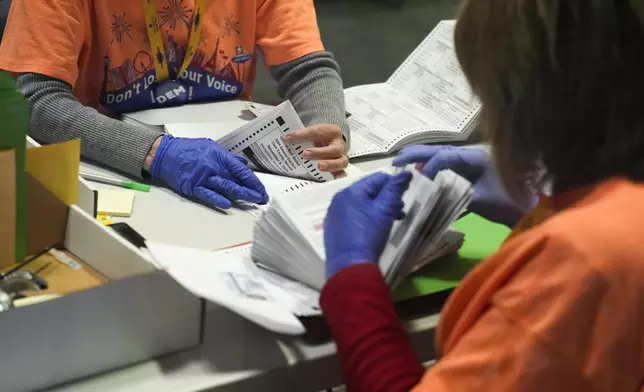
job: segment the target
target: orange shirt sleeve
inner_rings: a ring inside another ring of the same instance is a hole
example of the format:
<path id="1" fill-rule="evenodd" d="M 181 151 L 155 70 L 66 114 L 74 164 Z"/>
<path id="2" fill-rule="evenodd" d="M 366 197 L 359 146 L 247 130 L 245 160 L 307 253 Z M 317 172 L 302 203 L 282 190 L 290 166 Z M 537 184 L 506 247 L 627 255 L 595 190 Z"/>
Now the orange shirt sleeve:
<path id="1" fill-rule="evenodd" d="M 85 28 L 85 0 L 13 0 L 10 11 L 0 50 L 0 68 L 13 73 L 38 73 L 62 80 L 73 86 L 78 78 L 78 58 L 83 45 Z"/>
<path id="2" fill-rule="evenodd" d="M 464 310 L 460 315 L 445 309 L 446 314 L 468 321 L 469 327 L 453 329 L 446 337 L 448 342 L 443 358 L 426 374 L 413 392 L 464 391 L 478 390 L 515 392 L 536 390 L 554 392 L 593 391 L 633 391 L 640 385 L 640 373 L 637 368 L 641 362 L 641 333 L 625 330 L 639 327 L 638 317 L 631 307 L 634 302 L 628 299 L 637 291 L 623 282 L 613 281 L 612 272 L 600 268 L 593 251 L 570 240 L 563 234 L 537 236 L 527 233 L 505 246 L 486 263 L 495 263 L 503 258 L 505 262 L 497 264 L 497 270 L 515 271 L 497 287 L 483 285 L 472 289 L 478 293 L 469 298 L 468 302 L 483 311 L 472 312 L 473 307 L 453 305 Z M 526 242 L 538 244 L 538 248 L 525 248 Z M 491 273 L 487 281 L 495 280 Z"/>
<path id="3" fill-rule="evenodd" d="M 575 368 L 562 357 L 556 355 L 552 348 L 540 342 L 538 338 L 510 319 L 500 309 L 492 308 L 481 317 L 474 327 L 467 332 L 450 352 L 427 371 L 420 383 L 414 388 L 413 392 L 501 391 L 510 392 L 539 391 L 558 392 L 593 391 Z"/>
<path id="4" fill-rule="evenodd" d="M 256 42 L 262 52 L 265 64 L 269 67 L 289 62 L 311 53 L 324 50 L 317 23 L 313 0 L 258 0 L 258 4 L 256 28 L 257 33 Z"/>

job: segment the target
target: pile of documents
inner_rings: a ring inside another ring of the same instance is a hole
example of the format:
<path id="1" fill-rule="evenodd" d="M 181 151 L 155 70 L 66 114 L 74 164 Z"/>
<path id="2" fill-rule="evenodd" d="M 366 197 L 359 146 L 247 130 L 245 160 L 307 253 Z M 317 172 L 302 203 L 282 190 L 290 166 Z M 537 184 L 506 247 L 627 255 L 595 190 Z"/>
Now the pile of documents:
<path id="1" fill-rule="evenodd" d="M 413 175 L 410 185 L 403 197 L 405 218 L 395 223 L 379 262 L 384 278 L 393 287 L 399 285 L 407 275 L 431 261 L 460 247 L 463 240 L 463 234 L 448 229 L 469 203 L 471 196 L 471 183 L 449 170 L 441 171 L 432 181 L 413 168 L 407 168 Z M 333 196 L 359 178 L 344 178 L 312 188 L 304 188 L 275 197 L 260 221 L 256 224 L 253 235 L 252 259 L 262 267 L 302 283 L 319 291 L 326 281 L 323 223 Z"/>
<path id="2" fill-rule="evenodd" d="M 366 175 L 362 175 L 294 189 L 275 197 L 254 228 L 254 243 L 216 251 L 194 249 L 148 241 L 146 243 L 155 260 L 168 274 L 194 294 L 214 302 L 272 331 L 292 335 L 304 334 L 305 328 L 299 317 L 320 316 L 319 292 L 325 281 L 323 223 L 329 204 L 336 193 Z M 407 275 L 431 261 L 460 248 L 464 238 L 463 233 L 449 228 L 451 223 L 458 217 L 470 200 L 471 186 L 467 181 L 450 171 L 441 171 L 433 181 L 409 167 L 414 172 L 409 188 L 403 197 L 406 215 L 404 219 L 395 223 L 379 263 L 386 280 L 393 287 L 398 286 Z M 397 169 L 384 169 L 393 175 Z"/>

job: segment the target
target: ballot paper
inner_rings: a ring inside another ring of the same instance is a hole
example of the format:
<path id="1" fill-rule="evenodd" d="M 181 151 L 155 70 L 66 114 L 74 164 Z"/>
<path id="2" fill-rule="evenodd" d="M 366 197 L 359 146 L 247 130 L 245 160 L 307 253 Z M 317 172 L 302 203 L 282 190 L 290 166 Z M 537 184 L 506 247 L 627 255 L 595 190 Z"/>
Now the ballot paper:
<path id="1" fill-rule="evenodd" d="M 423 143 L 460 141 L 466 139 L 475 127 L 482 106 L 474 94 L 461 70 L 453 48 L 454 20 L 440 22 L 385 83 L 357 86 L 345 90 L 346 109 L 351 115 L 348 119 L 351 131 L 351 148 L 349 152 L 350 157 L 391 153 L 407 145 Z"/>
<path id="2" fill-rule="evenodd" d="M 283 176 L 267 173 L 257 172 L 257 176 L 265 187 L 268 193 L 271 198 L 285 193 L 294 192 L 300 189 L 321 186 L 325 184 L 322 183 Z M 346 177 L 351 178 L 357 178 L 364 175 L 363 171 L 350 163 L 346 169 L 345 168 Z"/>
<path id="3" fill-rule="evenodd" d="M 156 266 L 164 270 L 187 290 L 200 297 L 224 307 L 249 320 L 267 329 L 281 334 L 300 335 L 306 332 L 300 318 L 322 315 L 319 305 L 319 292 L 295 280 L 286 277 L 256 264 L 251 257 L 251 245 L 247 244 L 217 251 L 208 251 L 148 241 L 146 245 Z M 437 257 L 451 251 L 455 251 L 460 244 L 457 239 L 462 239 L 462 233 L 450 230 L 446 236 L 441 253 Z"/>
<path id="4" fill-rule="evenodd" d="M 174 279 L 192 293 L 226 308 L 265 328 L 282 334 L 295 335 L 303 334 L 305 330 L 297 316 L 308 316 L 320 314 L 318 293 L 299 283 L 258 267 L 250 258 L 250 244 L 218 251 L 206 251 L 148 241 L 146 244 L 157 266 L 165 271 Z"/>
<path id="5" fill-rule="evenodd" d="M 264 267 L 286 277 L 305 284 L 316 290 L 320 290 L 325 282 L 324 221 L 327 210 L 335 194 L 358 179 L 347 178 L 327 183 L 314 188 L 305 188 L 275 197 L 266 211 L 256 225 L 253 232 L 252 259 Z M 396 287 L 410 273 L 445 253 L 447 249 L 456 250 L 463 241 L 463 234 L 452 232 L 447 235 L 449 227 L 467 205 L 471 197 L 471 183 L 449 170 L 441 171 L 432 181 L 413 168 L 405 168 L 413 173 L 410 185 L 403 197 L 405 218 L 395 223 L 379 262 L 384 277 L 392 287 Z"/>
<path id="6" fill-rule="evenodd" d="M 245 157 L 254 168 L 261 171 L 290 177 L 294 177 L 312 181 L 321 182 L 332 180 L 334 175 L 319 170 L 317 161 L 304 159 L 303 154 L 306 149 L 314 147 L 313 142 L 286 143 L 283 138 L 290 133 L 304 128 L 303 124 L 289 101 L 285 101 L 270 111 L 264 112 L 261 116 L 218 140 L 217 141 L 222 147 L 235 154 Z"/>
<path id="7" fill-rule="evenodd" d="M 295 178 L 260 172 L 255 173 L 264 186 L 270 198 L 283 194 L 296 191 L 300 189 L 321 186 L 326 183 L 322 183 Z M 267 210 L 270 203 L 261 205 L 238 200 L 234 202 L 234 207 L 245 211 L 254 216 L 259 218 Z M 363 172 L 354 165 L 349 164 L 345 171 L 347 177 L 356 178 L 363 175 Z"/>
<path id="8" fill-rule="evenodd" d="M 257 117 L 261 116 L 266 113 L 271 111 L 274 110 L 274 106 L 270 105 L 263 104 L 249 101 L 244 103 L 247 109 Z"/>

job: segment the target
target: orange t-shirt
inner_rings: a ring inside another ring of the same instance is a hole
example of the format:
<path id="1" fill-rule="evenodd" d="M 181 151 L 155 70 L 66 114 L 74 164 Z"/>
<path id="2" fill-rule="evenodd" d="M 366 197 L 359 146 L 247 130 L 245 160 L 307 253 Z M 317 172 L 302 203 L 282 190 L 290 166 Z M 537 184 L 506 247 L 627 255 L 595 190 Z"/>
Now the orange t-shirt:
<path id="1" fill-rule="evenodd" d="M 15 73 L 37 73 L 47 75 L 69 83 L 80 103 L 112 114 L 172 105 L 173 94 L 155 95 L 154 83 L 156 78 L 152 52 L 146 28 L 141 0 L 13 0 L 0 51 L 0 68 Z M 203 26 L 200 43 L 189 68 L 181 75 L 172 75 L 181 80 L 189 101 L 207 101 L 241 96 L 248 97 L 251 91 L 257 57 L 256 46 L 261 50 L 265 64 L 271 66 L 282 64 L 323 49 L 318 30 L 313 0 L 207 0 L 205 11 L 200 19 Z M 178 71 L 183 61 L 192 24 L 195 0 L 155 0 L 158 25 L 162 32 L 169 69 Z"/>
<path id="2" fill-rule="evenodd" d="M 601 184 L 556 198 L 554 206 L 559 212 L 536 227 L 512 238 L 495 254 L 470 273 L 453 294 L 444 309 L 437 333 L 437 344 L 441 359 L 424 376 L 413 392 L 468 391 L 566 391 L 629 392 L 642 390 L 644 371 L 644 238 L 640 230 L 644 221 L 644 186 L 624 179 L 611 179 Z"/>

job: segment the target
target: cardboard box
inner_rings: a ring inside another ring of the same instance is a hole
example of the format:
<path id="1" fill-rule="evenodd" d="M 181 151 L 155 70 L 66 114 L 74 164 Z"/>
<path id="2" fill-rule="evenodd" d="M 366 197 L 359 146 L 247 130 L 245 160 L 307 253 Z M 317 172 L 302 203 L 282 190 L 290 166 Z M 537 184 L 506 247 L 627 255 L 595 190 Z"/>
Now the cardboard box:
<path id="1" fill-rule="evenodd" d="M 14 235 L 4 245 L 0 242 L 0 267 L 4 273 L 13 267 L 15 237 L 22 236 L 26 255 L 42 255 L 22 268 L 28 270 L 40 263 L 45 269 L 37 274 L 49 281 L 48 291 L 62 296 L 44 302 L 0 312 L 0 340 L 5 357 L 0 368 L 0 392 L 39 390 L 201 344 L 203 301 L 191 294 L 146 259 L 146 255 L 82 208 L 92 209 L 93 192 L 86 187 L 79 189 L 78 168 L 80 144 L 77 140 L 56 145 L 28 148 L 24 177 L 26 196 L 23 202 L 26 211 L 23 231 L 17 232 L 14 222 L 0 221 L 0 233 Z M 11 164 L 14 151 L 0 151 L 0 168 L 10 168 L 0 172 L 0 179 L 6 189 L 13 189 L 16 183 Z M 52 247 L 63 248 L 86 266 L 74 270 L 47 253 Z M 12 192 L 0 192 L 0 216 L 12 216 L 15 200 Z M 80 201 L 87 205 L 83 207 L 76 205 Z M 52 268 L 59 273 L 48 274 Z"/>
<path id="2" fill-rule="evenodd" d="M 4 392 L 37 390 L 195 346 L 200 344 L 203 302 L 188 292 L 166 274 L 150 264 L 138 250 L 76 206 L 71 206 L 68 214 L 64 240 L 65 248 L 111 280 L 102 286 L 68 295 L 49 301 L 0 313 L 0 334 L 5 358 L 0 369 L 0 390 Z"/>

